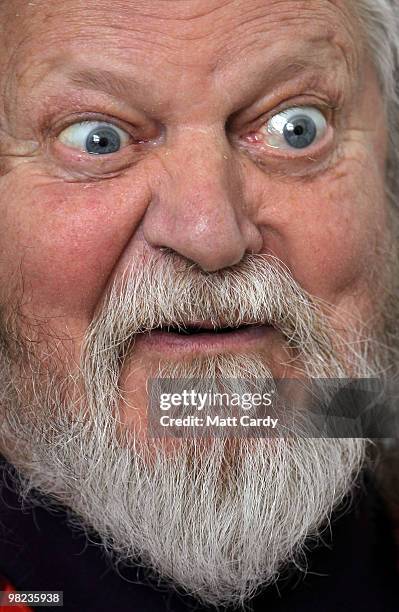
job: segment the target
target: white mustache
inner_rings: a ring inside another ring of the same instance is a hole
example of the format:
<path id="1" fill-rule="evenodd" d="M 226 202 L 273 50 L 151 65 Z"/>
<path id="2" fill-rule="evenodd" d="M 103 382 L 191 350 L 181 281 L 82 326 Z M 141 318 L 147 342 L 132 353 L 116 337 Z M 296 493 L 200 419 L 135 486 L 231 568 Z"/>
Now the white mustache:
<path id="1" fill-rule="evenodd" d="M 332 367 L 335 377 L 356 376 L 367 376 L 368 361 L 359 357 L 358 337 L 353 335 L 348 339 L 333 329 L 327 313 L 334 311 L 332 306 L 308 293 L 296 282 L 288 268 L 277 257 L 266 255 L 247 255 L 238 265 L 209 274 L 170 250 L 155 254 L 146 253 L 131 262 L 119 279 L 115 280 L 99 312 L 88 329 L 82 348 L 82 361 L 86 373 L 104 389 L 104 370 L 108 371 L 112 377 L 109 387 L 114 387 L 119 372 L 134 346 L 137 335 L 158 328 L 186 328 L 193 322 L 203 322 L 214 327 L 237 327 L 250 324 L 270 324 L 280 332 L 293 357 L 300 358 L 300 368 L 308 377 L 329 377 Z M 346 325 L 344 319 L 340 327 L 345 331 Z"/>
<path id="2" fill-rule="evenodd" d="M 212 328 L 233 327 L 255 324 L 265 324 L 272 325 L 293 339 L 298 335 L 303 343 L 307 331 L 311 329 L 319 313 L 313 298 L 300 288 L 289 271 L 280 260 L 272 256 L 248 255 L 236 266 L 213 273 L 204 272 L 172 252 L 148 257 L 132 263 L 112 289 L 94 326 L 108 327 L 112 346 L 128 341 L 133 335 L 162 327 L 186 328 L 202 322 Z"/>

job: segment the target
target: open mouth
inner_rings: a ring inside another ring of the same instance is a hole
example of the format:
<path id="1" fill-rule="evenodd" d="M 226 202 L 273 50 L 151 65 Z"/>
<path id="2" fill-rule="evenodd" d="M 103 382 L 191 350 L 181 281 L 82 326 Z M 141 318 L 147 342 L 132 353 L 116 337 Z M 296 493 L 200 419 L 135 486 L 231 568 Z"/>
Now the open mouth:
<path id="1" fill-rule="evenodd" d="M 252 326 L 248 325 L 244 325 L 236 327 L 217 327 L 211 326 L 193 325 L 181 327 L 177 326 L 160 327 L 152 331 L 157 331 L 171 333 L 180 335 L 185 336 L 205 334 L 227 334 L 247 329 Z"/>
<path id="2" fill-rule="evenodd" d="M 239 352 L 251 349 L 256 350 L 264 344 L 266 337 L 275 330 L 270 324 L 252 323 L 234 327 L 228 325 L 218 324 L 208 321 L 200 321 L 187 324 L 165 325 L 137 335 L 135 347 L 143 349 L 149 349 L 158 353 L 166 353 L 169 357 L 174 353 L 202 353 Z"/>

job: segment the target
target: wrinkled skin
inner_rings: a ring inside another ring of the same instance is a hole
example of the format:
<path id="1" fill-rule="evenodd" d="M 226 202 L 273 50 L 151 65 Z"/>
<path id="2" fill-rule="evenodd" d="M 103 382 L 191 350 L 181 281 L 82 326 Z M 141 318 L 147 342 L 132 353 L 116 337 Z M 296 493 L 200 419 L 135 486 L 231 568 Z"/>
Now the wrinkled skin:
<path id="1" fill-rule="evenodd" d="M 12 0 L 3 4 L 0 165 L 0 301 L 6 313 L 18 302 L 22 322 L 35 321 L 30 333 L 62 339 L 59 350 L 78 359 L 82 337 L 111 283 L 138 252 L 168 247 L 207 271 L 221 270 L 239 262 L 245 253 L 270 253 L 281 259 L 304 289 L 332 304 L 336 311 L 371 320 L 376 309 L 376 291 L 370 275 L 383 267 L 379 249 L 388 236 L 387 205 L 383 188 L 387 137 L 383 106 L 375 73 L 362 45 L 358 24 L 349 7 L 352 3 L 339 0 L 177 0 L 159 1 L 98 0 L 53 2 Z M 322 141 L 303 151 L 276 150 L 255 138 L 270 116 L 294 104 L 319 107 L 328 118 L 329 129 Z M 131 135 L 135 143 L 110 156 L 92 156 L 62 144 L 57 137 L 68 124 L 95 117 L 114 122 Z M 135 381 L 141 381 L 156 356 L 143 347 Z M 277 339 L 263 350 L 278 373 L 282 349 Z M 99 85 L 99 70 L 107 71 Z"/>

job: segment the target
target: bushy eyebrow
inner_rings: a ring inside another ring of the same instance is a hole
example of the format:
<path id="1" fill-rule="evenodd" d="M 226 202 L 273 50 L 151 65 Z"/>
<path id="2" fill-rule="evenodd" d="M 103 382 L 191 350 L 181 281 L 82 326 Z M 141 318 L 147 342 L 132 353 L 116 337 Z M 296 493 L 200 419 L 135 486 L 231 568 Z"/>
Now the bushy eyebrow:
<path id="1" fill-rule="evenodd" d="M 133 76 L 129 75 L 129 77 L 118 74 L 110 70 L 102 69 L 83 68 L 67 74 L 67 79 L 71 84 L 80 88 L 91 89 L 97 91 L 101 91 L 105 93 L 123 98 L 133 89 L 137 87 L 144 87 Z"/>
<path id="2" fill-rule="evenodd" d="M 291 79 L 298 77 L 307 72 L 317 72 L 324 73 L 328 68 L 330 78 L 334 78 L 334 67 L 341 66 L 346 77 L 353 76 L 344 57 L 330 56 L 330 62 L 324 60 L 316 54 L 310 53 L 303 57 L 291 54 L 272 58 L 259 73 L 256 83 L 264 83 L 264 87 L 272 88 Z M 137 80 L 132 74 L 126 75 L 102 68 L 87 67 L 74 70 L 69 70 L 66 74 L 67 81 L 72 85 L 81 89 L 86 89 L 103 92 L 115 97 L 125 98 L 136 90 L 143 92 L 147 89 L 148 83 Z"/>

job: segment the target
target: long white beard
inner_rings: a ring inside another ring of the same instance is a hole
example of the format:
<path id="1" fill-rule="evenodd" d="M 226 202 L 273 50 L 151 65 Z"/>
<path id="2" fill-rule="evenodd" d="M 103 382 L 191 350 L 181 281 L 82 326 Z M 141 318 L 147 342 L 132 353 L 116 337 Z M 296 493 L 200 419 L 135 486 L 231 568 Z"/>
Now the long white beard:
<path id="1" fill-rule="evenodd" d="M 301 564 L 304 539 L 315 534 L 328 519 L 334 507 L 350 490 L 364 459 L 365 441 L 353 439 L 313 439 L 296 437 L 271 439 L 235 439 L 179 440 L 167 448 L 131 438 L 128 444 L 121 441 L 107 406 L 101 411 L 91 415 L 83 412 L 71 423 L 64 408 L 42 421 L 40 428 L 28 432 L 30 462 L 21 466 L 28 478 L 22 481 L 22 494 L 26 497 L 33 487 L 50 494 L 77 513 L 84 523 L 94 528 L 117 561 L 137 559 L 205 602 L 216 604 L 243 604 L 260 586 L 272 582 L 286 563 L 295 559 L 296 565 Z M 213 364 L 229 374 L 229 360 L 225 357 L 222 364 Z M 235 357 L 231 366 L 237 372 L 239 359 Z M 249 366 L 247 356 L 243 361 L 243 369 Z M 258 364 L 259 374 L 264 375 L 263 367 Z"/>
<path id="2" fill-rule="evenodd" d="M 238 439 L 179 440 L 172 446 L 121 433 L 114 410 L 118 396 L 115 342 L 111 343 L 112 333 L 120 343 L 131 324 L 121 325 L 122 314 L 111 300 L 102 323 L 109 321 L 107 331 L 91 330 L 83 369 L 88 394 L 82 401 L 68 402 L 67 381 L 51 380 L 41 386 L 29 408 L 10 403 L 2 425 L 3 447 L 10 449 L 9 456 L 23 474 L 21 489 L 26 498 L 34 487 L 72 509 L 84 524 L 94 528 L 116 560 L 139 560 L 203 601 L 214 604 L 243 604 L 260 586 L 273 582 L 286 562 L 302 560 L 305 537 L 316 534 L 330 516 L 333 509 L 350 490 L 364 460 L 366 441 L 353 439 L 312 439 L 306 438 Z M 267 377 L 272 374 L 261 360 L 249 355 L 225 355 L 206 358 L 197 363 L 173 364 L 173 376 L 196 377 L 201 375 L 225 378 Z M 313 363 L 314 371 L 330 377 L 343 377 L 348 357 L 341 361 L 324 333 L 317 336 L 308 308 L 308 326 L 303 325 L 302 333 L 309 345 L 319 349 Z M 356 354 L 356 375 L 371 376 L 372 368 L 366 358 Z M 134 292 L 129 290 L 124 301 L 127 309 Z M 299 317 L 293 315 L 293 324 L 297 332 Z M 312 366 L 312 358 L 308 353 L 307 373 Z M 116 322 L 121 328 L 119 339 L 115 329 Z M 225 298 L 225 312 L 232 312 Z M 163 303 L 171 307 L 168 296 Z M 281 309 L 281 294 L 276 301 Z"/>

